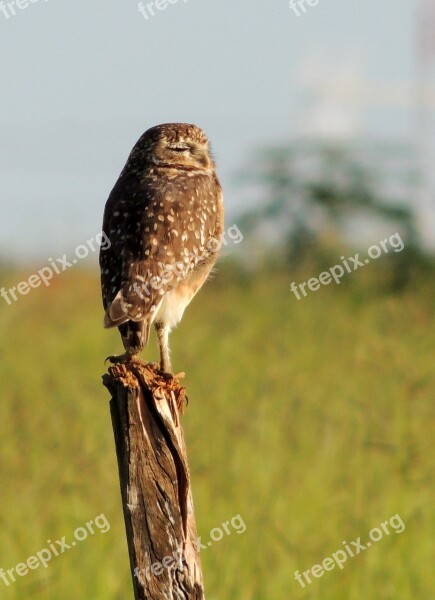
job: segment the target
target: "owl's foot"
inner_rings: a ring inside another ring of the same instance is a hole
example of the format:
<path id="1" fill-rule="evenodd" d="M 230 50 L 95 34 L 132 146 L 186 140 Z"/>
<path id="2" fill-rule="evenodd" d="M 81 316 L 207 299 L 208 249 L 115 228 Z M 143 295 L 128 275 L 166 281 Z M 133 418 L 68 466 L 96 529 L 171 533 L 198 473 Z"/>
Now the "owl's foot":
<path id="1" fill-rule="evenodd" d="M 169 381 L 175 378 L 174 374 L 172 372 L 172 366 L 170 360 L 166 357 L 164 357 L 160 362 L 158 370 L 159 375 L 167 381 Z"/>
<path id="2" fill-rule="evenodd" d="M 163 378 L 166 382 L 172 381 L 175 377 L 173 373 L 171 372 L 166 371 L 159 368 L 157 371 L 158 375 Z"/>
<path id="3" fill-rule="evenodd" d="M 127 352 L 123 353 L 125 354 L 120 355 L 116 355 L 108 356 L 105 360 L 106 363 L 108 361 L 114 364 L 120 363 L 123 364 L 131 363 L 136 364 L 146 364 L 140 358 L 138 354 L 134 354 Z"/>
<path id="4" fill-rule="evenodd" d="M 167 382 L 175 378 L 175 375 L 170 371 L 171 367 L 167 368 L 162 368 L 162 364 L 157 362 L 150 362 L 146 364 L 149 367 L 159 376 L 163 378 Z"/>
<path id="5" fill-rule="evenodd" d="M 184 378 L 186 373 L 182 372 L 175 374 L 166 370 L 161 370 L 163 369 L 159 368 L 158 367 L 157 372 L 165 381 L 169 382 L 173 380 L 177 381 Z"/>

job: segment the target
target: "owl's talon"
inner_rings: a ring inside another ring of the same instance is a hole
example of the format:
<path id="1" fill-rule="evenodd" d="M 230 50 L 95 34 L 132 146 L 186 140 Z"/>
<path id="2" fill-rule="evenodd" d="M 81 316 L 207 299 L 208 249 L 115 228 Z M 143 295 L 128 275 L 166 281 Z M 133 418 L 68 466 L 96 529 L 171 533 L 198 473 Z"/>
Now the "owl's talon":
<path id="1" fill-rule="evenodd" d="M 137 363 L 144 364 L 142 360 L 140 359 L 138 355 L 127 353 L 125 353 L 121 355 L 112 355 L 108 356 L 105 360 L 105 364 L 108 361 L 113 364 L 121 363 L 122 364 L 133 363 Z"/>
<path id="2" fill-rule="evenodd" d="M 163 378 L 166 382 L 170 382 L 171 381 L 175 378 L 174 374 L 171 372 L 166 371 L 159 368 L 157 371 L 158 375 Z"/>

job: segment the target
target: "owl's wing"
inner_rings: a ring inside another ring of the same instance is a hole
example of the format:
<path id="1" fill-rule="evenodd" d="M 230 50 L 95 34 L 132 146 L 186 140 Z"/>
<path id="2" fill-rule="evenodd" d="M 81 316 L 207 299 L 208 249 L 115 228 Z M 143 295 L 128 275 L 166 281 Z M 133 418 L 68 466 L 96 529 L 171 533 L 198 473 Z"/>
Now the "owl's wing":
<path id="1" fill-rule="evenodd" d="M 114 255 L 118 260 L 119 280 L 114 273 L 109 284 L 109 297 L 104 322 L 105 327 L 119 326 L 128 321 L 145 321 L 145 344 L 148 338 L 150 326 L 166 292 L 173 288 L 204 260 L 220 245 L 221 231 L 217 231 L 216 195 L 222 192 L 208 177 L 205 182 L 192 181 L 197 192 L 186 196 L 186 187 L 160 190 L 151 185 L 143 187 L 128 203 L 121 200 L 108 217 L 109 238 L 115 240 L 112 244 Z"/>

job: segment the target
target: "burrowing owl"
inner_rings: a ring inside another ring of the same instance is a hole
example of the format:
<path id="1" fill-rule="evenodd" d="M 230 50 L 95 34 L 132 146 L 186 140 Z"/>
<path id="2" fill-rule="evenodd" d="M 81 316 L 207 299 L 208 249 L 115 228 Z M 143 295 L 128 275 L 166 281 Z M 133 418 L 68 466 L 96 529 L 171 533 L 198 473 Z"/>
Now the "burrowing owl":
<path id="1" fill-rule="evenodd" d="M 126 354 L 110 359 L 125 361 L 135 360 L 148 341 L 151 324 L 155 324 L 160 350 L 160 369 L 165 372 L 171 372 L 168 338 L 169 332 L 180 320 L 186 307 L 206 280 L 216 260 L 223 232 L 223 203 L 222 192 L 205 133 L 195 125 L 172 123 L 155 126 L 144 133 L 133 148 L 125 166 L 107 201 L 104 214 L 103 230 L 110 240 L 110 246 L 100 252 L 102 294 L 105 311 L 104 327 L 119 327 Z"/>

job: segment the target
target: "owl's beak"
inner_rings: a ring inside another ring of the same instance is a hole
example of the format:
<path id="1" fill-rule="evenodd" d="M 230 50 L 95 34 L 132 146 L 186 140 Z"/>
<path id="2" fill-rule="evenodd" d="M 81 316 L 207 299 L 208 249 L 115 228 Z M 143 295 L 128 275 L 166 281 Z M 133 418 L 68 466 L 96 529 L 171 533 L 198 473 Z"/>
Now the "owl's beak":
<path id="1" fill-rule="evenodd" d="M 209 155 L 208 147 L 206 146 L 196 146 L 194 151 L 193 153 L 195 157 L 195 158 L 205 169 L 209 169 L 212 165 L 212 162 Z"/>

